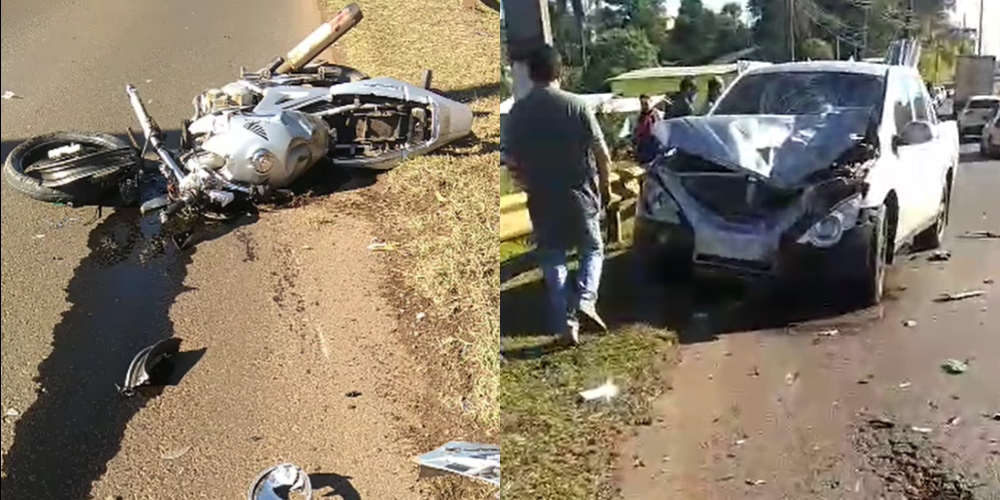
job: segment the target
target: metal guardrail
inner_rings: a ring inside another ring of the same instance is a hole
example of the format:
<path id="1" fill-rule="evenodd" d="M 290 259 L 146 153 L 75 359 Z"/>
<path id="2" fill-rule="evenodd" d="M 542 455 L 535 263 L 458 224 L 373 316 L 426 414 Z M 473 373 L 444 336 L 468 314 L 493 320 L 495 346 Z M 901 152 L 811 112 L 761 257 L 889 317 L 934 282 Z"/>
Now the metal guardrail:
<path id="1" fill-rule="evenodd" d="M 614 243 L 621 242 L 623 238 L 622 227 L 624 216 L 635 203 L 639 195 L 641 187 L 641 179 L 644 173 L 641 167 L 634 166 L 616 168 L 611 175 L 611 184 L 612 198 L 608 204 L 607 230 L 609 240 Z M 500 242 L 506 242 L 516 240 L 530 236 L 532 228 L 527 208 L 527 194 L 522 193 L 500 197 Z"/>

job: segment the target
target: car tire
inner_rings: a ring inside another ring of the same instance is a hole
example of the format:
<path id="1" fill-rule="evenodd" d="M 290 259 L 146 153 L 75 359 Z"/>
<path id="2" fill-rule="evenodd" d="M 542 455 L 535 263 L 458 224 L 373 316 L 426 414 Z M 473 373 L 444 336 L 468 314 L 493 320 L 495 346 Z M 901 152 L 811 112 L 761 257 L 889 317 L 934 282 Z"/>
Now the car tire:
<path id="1" fill-rule="evenodd" d="M 891 244 L 891 233 L 888 221 L 886 205 L 875 209 L 863 212 L 862 218 L 863 223 L 871 228 L 871 234 L 867 246 L 864 250 L 862 258 L 861 269 L 857 279 L 859 305 L 865 308 L 879 305 L 885 296 L 886 278 L 888 270 Z"/>
<path id="2" fill-rule="evenodd" d="M 929 228 L 917 236 L 914 241 L 914 250 L 919 251 L 927 251 L 939 249 L 944 244 L 945 234 L 950 218 L 951 194 L 951 186 L 947 185 L 942 196 L 941 205 L 935 223 Z"/>

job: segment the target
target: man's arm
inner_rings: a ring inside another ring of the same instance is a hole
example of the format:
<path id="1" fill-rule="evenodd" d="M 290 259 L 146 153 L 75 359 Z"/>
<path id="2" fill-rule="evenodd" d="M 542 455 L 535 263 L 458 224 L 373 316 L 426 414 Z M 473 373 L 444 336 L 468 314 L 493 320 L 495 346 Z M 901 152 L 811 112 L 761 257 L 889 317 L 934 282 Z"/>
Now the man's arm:
<path id="1" fill-rule="evenodd" d="M 587 116 L 590 130 L 591 140 L 591 149 L 593 152 L 597 163 L 599 187 L 604 204 L 608 204 L 611 198 L 610 181 L 610 173 L 611 159 L 609 149 L 598 120 L 595 113 L 587 107 Z"/>

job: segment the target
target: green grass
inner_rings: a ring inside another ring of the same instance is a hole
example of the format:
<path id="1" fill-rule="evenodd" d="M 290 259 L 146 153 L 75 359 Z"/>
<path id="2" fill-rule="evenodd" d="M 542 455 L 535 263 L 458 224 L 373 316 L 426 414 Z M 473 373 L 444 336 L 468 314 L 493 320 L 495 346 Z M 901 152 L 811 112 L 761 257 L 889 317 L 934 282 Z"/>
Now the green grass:
<path id="1" fill-rule="evenodd" d="M 510 175 L 506 169 L 502 169 L 501 172 L 500 188 L 501 192 L 501 196 L 505 196 L 511 194 L 515 194 L 520 191 L 515 185 Z"/>
<path id="2" fill-rule="evenodd" d="M 650 404 L 664 386 L 662 364 L 674 343 L 673 338 L 646 327 L 635 327 L 587 342 L 578 348 L 528 361 L 512 361 L 501 370 L 501 437 L 505 464 L 503 490 L 505 498 L 541 500 L 578 500 L 601 498 L 603 479 L 615 460 L 614 451 L 622 432 L 631 426 L 649 423 L 651 416 Z M 622 389 L 622 396 L 608 404 L 585 404 L 578 401 L 578 393 L 601 385 L 611 379 Z M 550 340 L 546 339 L 522 339 L 506 344 L 507 352 L 540 346 Z"/>

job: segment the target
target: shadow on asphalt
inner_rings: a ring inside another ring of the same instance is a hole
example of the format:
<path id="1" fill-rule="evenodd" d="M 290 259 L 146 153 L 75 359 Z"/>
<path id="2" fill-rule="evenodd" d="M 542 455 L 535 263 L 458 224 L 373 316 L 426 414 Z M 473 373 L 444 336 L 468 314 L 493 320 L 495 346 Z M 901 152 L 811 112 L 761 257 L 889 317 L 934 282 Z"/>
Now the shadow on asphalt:
<path id="1" fill-rule="evenodd" d="M 850 290 L 834 287 L 790 288 L 782 289 L 724 281 L 646 279 L 634 253 L 627 251 L 606 260 L 600 300 L 600 313 L 612 332 L 637 325 L 644 325 L 677 333 L 682 344 L 688 345 L 714 341 L 725 335 L 750 331 L 788 331 L 807 323 L 831 320 L 851 322 L 843 316 L 861 312 L 851 299 Z M 545 308 L 545 287 L 540 279 L 526 281 L 501 293 L 501 335 L 506 338 L 537 337 L 544 330 Z M 554 341 L 548 345 L 504 352 L 507 360 L 536 359 L 568 348 L 562 341 Z M 534 264 L 528 256 L 508 264 L 502 272 L 502 280 L 524 272 Z"/>
<path id="2" fill-rule="evenodd" d="M 338 498 L 342 500 L 362 500 L 361 496 L 351 483 L 352 478 L 333 474 L 316 474 L 309 477 L 314 490 L 317 494 L 317 498 Z"/>
<path id="3" fill-rule="evenodd" d="M 155 217 L 142 218 L 136 208 L 114 210 L 108 217 L 92 226 L 88 239 L 89 253 L 79 264 L 64 293 L 69 307 L 51 333 L 52 353 L 37 367 L 37 401 L 18 418 L 11 447 L 3 462 L 2 498 L 90 498 L 93 483 L 105 474 L 108 462 L 118 454 L 129 420 L 146 406 L 146 398 L 120 399 L 114 387 L 123 382 L 131 359 L 142 349 L 175 335 L 169 309 L 180 295 L 191 290 L 183 285 L 196 250 L 180 251 L 173 242 L 170 230 L 161 226 Z M 210 223 L 198 234 L 199 241 L 216 239 L 258 219 L 252 214 L 225 224 Z M 196 351 L 180 357 L 176 383 L 201 359 L 205 351 Z M 4 158 L 16 144 L 6 141 L 2 146 Z M 25 335 L 46 335 L 42 332 L 21 332 Z M 38 293 L 61 293 L 54 289 Z M 144 190 L 157 188 L 143 185 Z"/>

